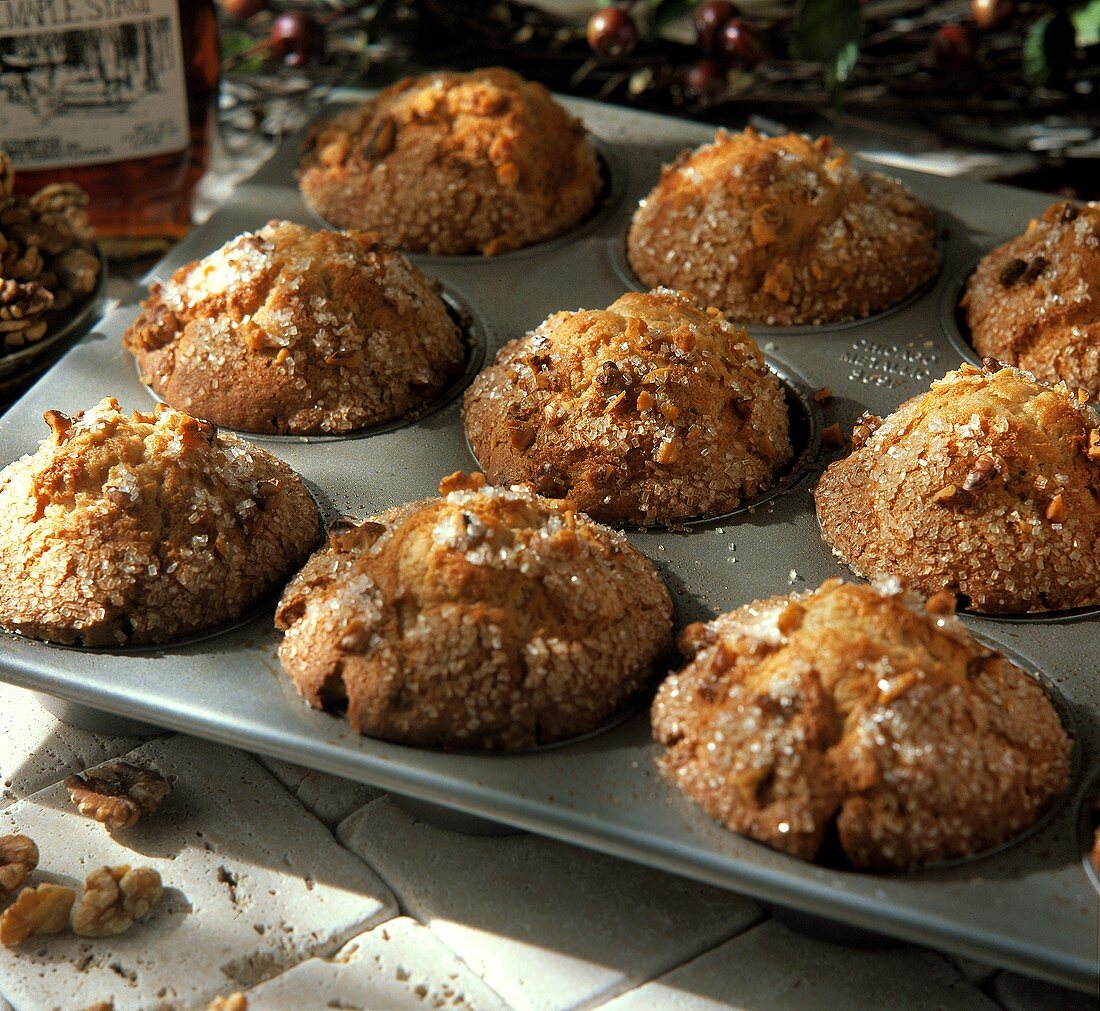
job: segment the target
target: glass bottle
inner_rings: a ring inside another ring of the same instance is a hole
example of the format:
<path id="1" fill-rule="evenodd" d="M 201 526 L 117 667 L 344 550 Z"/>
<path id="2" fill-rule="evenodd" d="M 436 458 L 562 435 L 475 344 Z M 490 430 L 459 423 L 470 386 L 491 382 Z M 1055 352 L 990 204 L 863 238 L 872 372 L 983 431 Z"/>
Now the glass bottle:
<path id="1" fill-rule="evenodd" d="M 196 185 L 207 167 L 214 130 L 220 63 L 215 0 L 8 0 L 0 4 L 0 146 L 14 158 L 17 192 L 31 193 L 52 182 L 73 182 L 88 191 L 90 215 L 103 248 L 112 258 L 129 258 L 162 251 L 189 229 Z"/>

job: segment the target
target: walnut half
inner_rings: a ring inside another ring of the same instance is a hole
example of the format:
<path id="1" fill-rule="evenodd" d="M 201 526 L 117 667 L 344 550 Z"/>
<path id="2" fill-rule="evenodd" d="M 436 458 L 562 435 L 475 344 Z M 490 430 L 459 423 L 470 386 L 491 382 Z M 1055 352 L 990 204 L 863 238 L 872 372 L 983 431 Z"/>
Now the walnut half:
<path id="1" fill-rule="evenodd" d="M 227 996 L 223 996 L 215 997 L 212 1002 L 208 1005 L 207 1011 L 248 1011 L 249 1005 L 247 997 L 242 992 L 235 992 Z"/>
<path id="2" fill-rule="evenodd" d="M 9 947 L 17 946 L 29 937 L 60 932 L 66 927 L 75 898 L 75 892 L 72 888 L 44 882 L 38 886 L 24 889 L 13 904 L 0 915 L 0 943 Z"/>
<path id="3" fill-rule="evenodd" d="M 79 775 L 72 775 L 66 778 L 65 785 L 80 813 L 106 825 L 108 829 L 120 829 L 132 826 L 143 816 L 154 814 L 171 790 L 170 784 L 156 772 L 121 761 L 117 761 Z"/>
<path id="4" fill-rule="evenodd" d="M 38 864 L 39 854 L 37 846 L 29 837 L 22 835 L 0 835 L 0 901 L 4 901 L 20 887 Z"/>
<path id="5" fill-rule="evenodd" d="M 145 915 L 161 898 L 163 889 L 159 872 L 147 867 L 131 868 L 127 865 L 112 867 L 100 867 L 87 876 L 84 893 L 79 902 L 73 907 L 70 920 L 73 931 L 80 936 L 95 937 L 119 934 L 128 929 L 134 921 Z"/>

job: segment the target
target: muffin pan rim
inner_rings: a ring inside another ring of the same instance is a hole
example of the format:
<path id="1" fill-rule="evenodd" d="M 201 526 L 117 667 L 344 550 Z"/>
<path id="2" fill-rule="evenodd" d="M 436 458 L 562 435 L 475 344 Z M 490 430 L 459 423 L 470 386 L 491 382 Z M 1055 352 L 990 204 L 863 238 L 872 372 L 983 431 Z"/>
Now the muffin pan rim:
<path id="1" fill-rule="evenodd" d="M 165 647 L 163 656 L 85 654 L 77 667 L 69 650 L 0 638 L 0 677 L 66 698 L 322 769 L 817 913 L 1087 989 L 1095 979 L 1095 917 L 1080 904 L 1096 895 L 1080 866 L 1076 814 L 1062 809 L 1046 827 L 976 865 L 889 876 L 837 872 L 790 858 L 723 830 L 657 778 L 650 761 L 656 751 L 641 715 L 583 742 L 537 754 L 498 756 L 437 754 L 360 738 L 331 718 L 304 708 L 276 667 L 274 630 L 258 621 L 201 644 Z M 846 574 L 816 535 L 812 501 L 802 485 L 754 515 L 685 532 L 647 531 L 628 535 L 663 571 L 678 606 L 677 625 L 761 597 L 816 585 L 828 575 Z M 853 343 L 766 332 L 757 337 L 764 350 L 795 366 L 813 387 L 830 385 L 835 395 L 825 414 L 844 428 L 864 409 L 889 410 L 958 363 L 935 314 L 945 277 L 971 252 L 955 234 L 936 287 L 908 311 L 851 328 Z M 604 304 L 623 292 L 602 248 L 626 201 L 602 227 L 560 249 L 524 261 L 523 313 L 515 290 L 488 284 L 494 271 L 514 287 L 515 274 L 498 259 L 430 268 L 445 283 L 464 285 L 484 313 L 491 354 L 531 320 L 580 304 Z M 47 406 L 71 411 L 95 399 L 80 392 L 114 393 L 129 409 L 146 396 L 121 367 L 117 337 L 131 317 L 113 312 L 0 422 L 0 456 L 10 460 L 34 448 L 43 431 L 39 415 Z M 382 438 L 347 443 L 342 459 L 358 471 L 361 514 L 428 493 L 428 476 L 414 472 L 417 460 L 434 468 L 430 480 L 473 460 L 454 434 L 460 414 L 454 402 L 428 419 Z M 1065 628 L 1050 622 L 997 625 L 992 635 L 1050 674 L 1082 723 L 1080 747 L 1086 776 L 1096 775 L 1100 670 L 1080 646 L 1099 624 L 1085 620 L 1074 625 L 1073 664 L 1062 661 Z M 594 132 L 630 147 L 626 193 L 649 191 L 659 163 L 714 133 L 711 127 L 565 97 L 562 103 L 593 122 Z M 216 247 L 226 233 L 260 225 L 274 214 L 300 221 L 304 212 L 293 186 L 294 138 L 276 158 L 163 263 L 161 273 Z M 1015 207 L 1020 227 L 1051 200 L 983 184 L 892 170 L 927 200 L 967 219 L 972 248 L 983 248 L 1005 228 L 981 204 Z M 334 500 L 346 495 L 343 470 L 317 459 L 327 454 L 296 439 L 270 447 Z M 967 627 L 988 632 L 981 619 L 963 615 Z M 1021 915 L 996 915 L 1009 906 Z"/>

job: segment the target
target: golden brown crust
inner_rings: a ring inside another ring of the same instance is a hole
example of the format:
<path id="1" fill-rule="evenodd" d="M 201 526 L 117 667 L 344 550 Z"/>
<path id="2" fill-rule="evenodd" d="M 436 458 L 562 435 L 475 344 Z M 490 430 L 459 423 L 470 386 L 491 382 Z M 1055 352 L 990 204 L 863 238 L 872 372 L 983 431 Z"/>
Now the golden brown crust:
<path id="1" fill-rule="evenodd" d="M 661 686 L 653 707 L 654 735 L 668 750 L 658 761 L 662 774 L 711 815 L 733 829 L 799 857 L 813 859 L 835 819 L 841 847 L 856 868 L 902 868 L 975 853 L 1011 838 L 1030 825 L 1068 785 L 1070 742 L 1042 685 L 1000 655 L 978 644 L 953 617 L 923 612 L 896 585 L 871 588 L 829 580 L 815 592 L 755 602 L 686 630 L 681 640 L 692 661 Z"/>
<path id="2" fill-rule="evenodd" d="M 593 209 L 601 187 L 598 162 L 581 123 L 566 112 L 544 87 L 500 67 L 460 74 L 438 73 L 402 80 L 315 131 L 299 170 L 299 184 L 305 197 L 324 219 L 342 227 L 371 228 L 402 249 L 443 254 L 478 252 L 490 255 L 548 239 L 575 225 Z"/>
<path id="3" fill-rule="evenodd" d="M 671 600 L 653 566 L 622 536 L 577 514 L 570 503 L 540 498 L 526 488 L 492 489 L 480 481 L 455 479 L 440 486 L 445 497 L 398 506 L 349 529 L 335 532 L 288 586 L 277 610 L 276 625 L 287 633 L 278 653 L 284 668 L 312 706 L 345 708 L 350 725 L 358 732 L 411 744 L 483 749 L 516 749 L 568 738 L 600 727 L 650 680 L 670 641 Z"/>
<path id="4" fill-rule="evenodd" d="M 0 627 L 50 641 L 90 646 L 164 642 L 236 619 L 289 576 L 315 546 L 320 524 L 317 508 L 300 479 L 286 464 L 262 450 L 183 413 L 162 407 L 153 415 L 125 416 L 111 397 L 71 420 L 58 412 L 46 412 L 53 434 L 34 452 L 0 471 Z"/>
<path id="5" fill-rule="evenodd" d="M 690 290 L 706 304 L 720 306 L 734 322 L 766 324 L 816 324 L 863 317 L 896 304 L 925 283 L 938 266 L 933 214 L 900 183 L 877 173 L 861 173 L 827 136 L 814 141 L 795 134 L 769 139 L 750 129 L 736 135 L 719 130 L 714 142 L 684 153 L 662 172 L 660 182 L 636 210 L 627 240 L 630 265 L 646 285 Z"/>
<path id="6" fill-rule="evenodd" d="M 814 492 L 823 535 L 840 558 L 862 576 L 897 575 L 926 596 L 945 589 L 968 597 L 977 610 L 1012 613 L 1100 604 L 1100 457 L 1095 416 L 1067 387 L 1049 387 L 1018 371 L 992 362 L 986 371 L 967 366 L 932 384 L 930 391 L 907 402 L 886 420 L 857 424 L 852 455 L 828 467 Z"/>
<path id="7" fill-rule="evenodd" d="M 1100 398 L 1100 201 L 1079 206 L 1067 201 L 1051 205 L 1040 218 L 1032 221 L 1025 232 L 984 256 L 969 280 L 962 303 L 974 348 L 981 354 L 994 357 L 1034 373 L 1038 378 L 1051 382 L 1063 380 Z"/>
<path id="8" fill-rule="evenodd" d="M 543 494 L 568 497 L 577 507 L 600 521 L 624 523 L 670 522 L 728 511 L 769 485 L 791 456 L 787 409 L 782 389 L 749 334 L 724 321 L 719 310 L 704 310 L 690 294 L 662 290 L 624 295 L 607 309 L 556 313 L 532 333 L 503 347 L 494 364 L 480 374 L 465 397 L 466 433 L 487 476 L 496 484 L 527 483 Z"/>
<path id="9" fill-rule="evenodd" d="M 258 232 L 242 234 L 211 255 L 180 268 L 166 285 L 156 284 L 122 343 L 137 359 L 143 379 L 168 403 L 225 426 L 249 432 L 337 433 L 391 420 L 423 407 L 462 368 L 463 350 L 460 334 L 435 286 L 403 257 L 370 233 L 318 231 L 288 222 L 272 221 Z"/>

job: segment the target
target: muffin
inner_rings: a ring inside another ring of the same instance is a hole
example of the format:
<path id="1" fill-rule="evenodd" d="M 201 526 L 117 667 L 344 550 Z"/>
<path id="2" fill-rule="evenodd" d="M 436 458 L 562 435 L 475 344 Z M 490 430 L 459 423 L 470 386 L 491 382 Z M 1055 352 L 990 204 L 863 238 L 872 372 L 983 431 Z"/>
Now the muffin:
<path id="1" fill-rule="evenodd" d="M 568 114 L 544 87 L 499 67 L 464 73 L 436 73 L 400 81 L 314 131 L 299 169 L 299 184 L 304 197 L 323 218 L 337 226 L 373 229 L 404 250 L 445 254 L 479 252 L 489 256 L 551 238 L 574 226 L 593 210 L 603 185 L 597 159 L 581 122 Z"/>
<path id="2" fill-rule="evenodd" d="M 51 410 L 44 416 L 53 433 L 36 450 L 0 471 L 0 627 L 47 641 L 86 646 L 162 643 L 235 620 L 292 574 L 316 545 L 321 526 L 317 508 L 298 476 L 285 464 L 260 449 L 181 412 L 159 406 L 155 414 L 124 414 L 113 397 L 72 418 Z"/>
<path id="3" fill-rule="evenodd" d="M 248 432 L 308 434 L 344 432 L 398 418 L 422 408 L 462 369 L 465 354 L 461 336 L 435 286 L 402 256 L 369 233 L 317 231 L 290 222 L 272 221 L 259 231 L 238 236 L 211 255 L 179 269 L 167 284 L 156 284 L 122 342 L 137 360 L 144 381 L 170 405 L 193 412 L 218 424 Z"/>
<path id="4" fill-rule="evenodd" d="M 1028 374 L 989 359 L 982 370 L 966 365 L 931 385 L 930 391 L 908 401 L 886 420 L 864 415 L 856 425 L 851 455 L 828 466 L 814 492 L 822 533 L 839 557 L 865 578 L 885 573 L 901 577 L 926 596 L 945 590 L 965 596 L 978 611 L 1014 613 L 1100 604 L 1100 436 L 1096 417 L 1072 390 L 1040 383 Z"/>
<path id="5" fill-rule="evenodd" d="M 1088 390 L 1093 397 L 1100 397 L 1100 202 L 1080 206 L 1063 201 L 1050 206 L 1039 219 L 1032 221 L 1025 232 L 985 256 L 968 281 L 962 304 L 973 347 L 982 355 L 991 356 L 1035 373 L 1038 378 L 1054 383 L 1060 380 Z"/>
<path id="6" fill-rule="evenodd" d="M 752 324 L 820 324 L 858 318 L 889 308 L 920 288 L 938 268 L 933 213 L 902 184 L 877 173 L 860 171 L 826 136 L 815 141 L 793 134 L 769 139 L 749 129 L 735 135 L 720 130 L 712 143 L 684 153 L 663 170 L 659 183 L 636 210 L 628 236 L 628 259 L 643 284 L 689 290 L 708 305 L 720 306 L 736 322 Z"/>
<path id="7" fill-rule="evenodd" d="M 924 612 L 895 582 L 877 587 L 855 586 L 833 579 L 812 592 L 757 601 L 683 631 L 680 644 L 691 661 L 661 686 L 652 710 L 654 735 L 668 750 L 657 760 L 662 775 L 729 828 L 803 859 L 814 859 L 835 829 L 843 853 L 855 868 L 898 869 L 976 853 L 1007 840 L 1031 825 L 1067 786 L 1071 745 L 1054 707 L 1040 683 L 998 653 L 977 643 L 950 614 Z"/>
<path id="8" fill-rule="evenodd" d="M 493 365 L 479 375 L 465 397 L 466 432 L 471 446 L 489 479 L 498 484 L 526 482 L 543 494 L 567 497 L 595 519 L 618 523 L 673 522 L 700 515 L 726 512 L 770 485 L 792 455 L 784 393 L 752 338 L 723 319 L 719 309 L 704 310 L 691 295 L 660 289 L 650 293 L 626 293 L 607 309 L 556 313 L 533 332 L 504 346 Z"/>
<path id="9" fill-rule="evenodd" d="M 350 528 L 334 528 L 325 547 L 316 553 L 284 591 L 275 622 L 286 634 L 278 653 L 284 669 L 311 706 L 342 710 L 356 732 L 409 744 L 471 749 L 520 749 L 567 738 L 599 728 L 648 683 L 670 644 L 671 600 L 653 565 L 620 534 L 591 522 L 568 502 L 545 499 L 522 487 L 503 489 L 487 487 L 483 476 L 458 473 L 440 483 L 441 497 L 395 507 Z"/>

